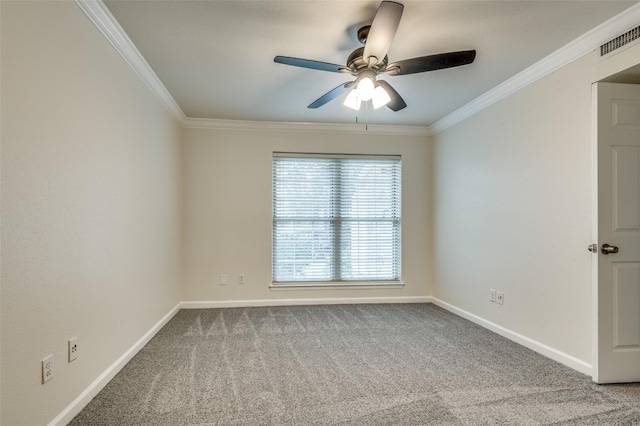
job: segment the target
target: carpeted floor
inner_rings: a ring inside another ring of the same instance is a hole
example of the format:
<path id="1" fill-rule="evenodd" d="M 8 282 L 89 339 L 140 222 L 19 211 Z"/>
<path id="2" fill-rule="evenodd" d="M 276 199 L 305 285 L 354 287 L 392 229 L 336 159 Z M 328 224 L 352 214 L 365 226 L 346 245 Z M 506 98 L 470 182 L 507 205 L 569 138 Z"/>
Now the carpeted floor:
<path id="1" fill-rule="evenodd" d="M 431 304 L 405 304 L 401 305 L 357 305 L 181 310 L 70 424 L 75 425 L 551 425 L 640 425 L 640 385 L 597 386 L 587 377 Z"/>

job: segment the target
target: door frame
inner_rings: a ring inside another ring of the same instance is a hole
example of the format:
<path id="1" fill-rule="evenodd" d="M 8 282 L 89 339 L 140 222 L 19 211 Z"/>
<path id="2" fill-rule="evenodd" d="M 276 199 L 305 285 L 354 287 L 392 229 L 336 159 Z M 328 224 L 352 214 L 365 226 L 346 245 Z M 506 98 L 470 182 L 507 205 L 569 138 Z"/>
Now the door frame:
<path id="1" fill-rule="evenodd" d="M 598 109 L 597 82 L 593 82 L 591 88 L 591 101 L 592 105 L 591 118 L 591 163 L 592 209 L 592 243 L 598 248 L 600 243 L 598 240 L 598 224 L 599 216 L 598 212 L 599 206 L 598 181 Z M 598 293 L 599 287 L 598 270 L 598 254 L 597 251 L 591 255 L 592 277 L 592 377 L 593 382 L 597 382 L 599 373 L 598 367 L 599 363 L 599 324 Z"/>

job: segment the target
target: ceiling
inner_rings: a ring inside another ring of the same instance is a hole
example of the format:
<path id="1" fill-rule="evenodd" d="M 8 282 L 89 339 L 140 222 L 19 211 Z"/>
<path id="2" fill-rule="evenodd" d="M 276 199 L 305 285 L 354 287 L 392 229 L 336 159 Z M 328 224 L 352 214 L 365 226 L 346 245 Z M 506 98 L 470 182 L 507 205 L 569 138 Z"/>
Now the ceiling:
<path id="1" fill-rule="evenodd" d="M 343 65 L 353 50 L 361 46 L 356 37 L 357 29 L 371 22 L 380 1 L 245 0 L 171 1 L 116 0 L 104 2 L 187 117 L 232 120 L 327 123 L 354 123 L 357 113 L 343 106 L 341 97 L 317 109 L 308 109 L 307 105 L 338 85 L 353 79 L 350 75 L 287 66 L 272 62 L 275 55 L 290 56 Z M 444 70 L 385 78 L 405 100 L 408 106 L 397 113 L 385 108 L 358 112 L 358 120 L 379 124 L 429 126 L 607 20 L 634 5 L 637 1 L 597 1 L 593 0 L 535 1 L 450 1 L 402 1 L 405 7 L 401 22 L 388 54 L 390 62 L 451 51 L 475 49 L 478 56 L 473 64 Z"/>

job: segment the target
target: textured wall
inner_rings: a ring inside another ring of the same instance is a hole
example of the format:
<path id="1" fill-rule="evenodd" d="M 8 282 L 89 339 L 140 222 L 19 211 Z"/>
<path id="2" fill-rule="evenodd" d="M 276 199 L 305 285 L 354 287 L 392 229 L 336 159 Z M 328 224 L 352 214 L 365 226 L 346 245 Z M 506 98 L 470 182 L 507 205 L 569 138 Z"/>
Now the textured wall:
<path id="1" fill-rule="evenodd" d="M 73 2 L 2 2 L 2 212 L 2 306 L 2 425 L 42 425 L 52 420 L 116 360 L 179 302 L 181 271 L 181 171 L 180 128 L 142 82 Z M 51 353 L 55 355 L 54 377 L 43 386 L 40 382 L 40 359 Z M 67 339 L 78 336 L 79 359 L 67 364 Z"/>
<path id="2" fill-rule="evenodd" d="M 636 46 L 602 62 L 594 55 L 587 55 L 489 107 L 466 120 L 434 136 L 433 160 L 434 168 L 433 262 L 434 270 L 433 295 L 459 308 L 588 363 L 592 357 L 592 255 L 585 248 L 596 239 L 592 235 L 591 83 L 636 64 L 640 47 Z M 489 302 L 490 288 L 505 292 L 504 306 Z"/>
<path id="3" fill-rule="evenodd" d="M 429 236 L 429 181 L 430 171 L 429 146 L 426 136 L 397 136 L 291 132 L 262 132 L 230 130 L 185 129 L 185 181 L 184 300 L 192 301 L 276 299 L 425 296 L 430 293 Z M 271 178 L 271 160 L 273 151 L 299 152 L 402 154 L 403 180 L 402 277 L 406 287 L 400 289 L 362 289 L 275 291 L 268 289 L 271 282 L 271 231 L 272 227 Z M 219 274 L 229 274 L 229 285 L 219 286 Z M 236 279 L 239 273 L 246 273 L 246 284 L 238 286 Z"/>

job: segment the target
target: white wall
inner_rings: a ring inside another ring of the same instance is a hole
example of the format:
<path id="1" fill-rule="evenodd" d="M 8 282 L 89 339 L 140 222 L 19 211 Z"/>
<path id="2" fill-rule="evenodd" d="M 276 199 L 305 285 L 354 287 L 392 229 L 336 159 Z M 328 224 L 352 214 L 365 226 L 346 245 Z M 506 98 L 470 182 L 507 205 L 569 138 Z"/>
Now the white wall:
<path id="1" fill-rule="evenodd" d="M 3 2 L 1 27 L 2 141 L 2 238 L 1 243 L 2 425 L 42 425 L 52 420 L 102 373 L 180 301 L 181 259 L 181 129 L 126 63 L 120 57 L 73 2 Z M 43 386 L 40 382 L 40 359 L 51 353 L 55 355 L 54 377 Z M 78 336 L 79 358 L 71 364 L 66 362 L 67 338 Z"/>
<path id="2" fill-rule="evenodd" d="M 592 254 L 585 249 L 593 240 L 591 230 L 592 199 L 591 160 L 591 83 L 639 62 L 640 44 L 607 60 L 599 61 L 595 53 L 582 58 L 502 100 L 462 122 L 434 136 L 433 244 L 434 266 L 433 296 L 458 308 L 576 358 L 588 365 L 591 361 L 591 268 Z M 489 302 L 489 288 L 505 292 L 504 306 Z"/>
<path id="3" fill-rule="evenodd" d="M 429 217 L 430 177 L 429 145 L 425 136 L 390 136 L 375 134 L 351 134 L 230 130 L 185 129 L 185 150 L 184 159 L 185 181 L 184 218 L 185 222 L 184 259 L 184 301 L 214 301 L 328 298 L 395 297 L 427 296 L 430 291 Z M 401 289 L 387 289 L 294 290 L 281 291 L 268 289 L 271 282 L 271 231 L 272 227 L 271 198 L 271 161 L 273 151 L 305 152 L 401 154 L 403 170 L 402 275 L 405 286 Z M 219 285 L 219 274 L 229 274 L 230 284 L 225 286 Z M 246 273 L 246 285 L 237 285 L 236 279 L 238 273 Z"/>

